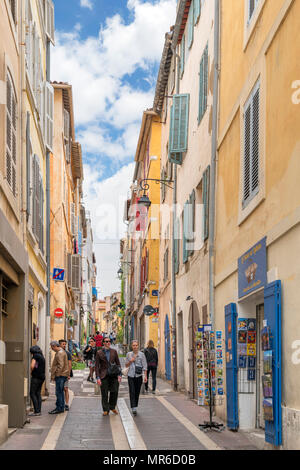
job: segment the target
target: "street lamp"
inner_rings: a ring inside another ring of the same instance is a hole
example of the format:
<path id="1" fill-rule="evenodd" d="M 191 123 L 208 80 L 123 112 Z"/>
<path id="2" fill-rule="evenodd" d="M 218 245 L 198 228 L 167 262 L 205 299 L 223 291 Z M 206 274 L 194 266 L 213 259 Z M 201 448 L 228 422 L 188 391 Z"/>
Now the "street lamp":
<path id="1" fill-rule="evenodd" d="M 153 181 L 157 184 L 162 184 L 172 189 L 174 189 L 173 187 L 168 184 L 170 183 L 174 183 L 174 181 L 172 180 L 166 180 L 158 179 L 146 178 L 148 179 L 143 179 L 140 183 L 140 189 L 144 192 L 143 196 L 139 199 L 138 204 L 139 206 L 143 206 L 147 208 L 148 210 L 151 205 L 151 202 L 149 198 L 145 192 L 149 190 L 150 186 L 147 182 L 148 181 Z"/>
<path id="2" fill-rule="evenodd" d="M 120 261 L 119 265 L 120 267 L 117 273 L 119 280 L 122 280 L 122 275 L 123 277 L 124 272 L 122 268 L 122 266 L 123 264 L 128 265 L 132 265 L 135 263 L 124 261 Z"/>

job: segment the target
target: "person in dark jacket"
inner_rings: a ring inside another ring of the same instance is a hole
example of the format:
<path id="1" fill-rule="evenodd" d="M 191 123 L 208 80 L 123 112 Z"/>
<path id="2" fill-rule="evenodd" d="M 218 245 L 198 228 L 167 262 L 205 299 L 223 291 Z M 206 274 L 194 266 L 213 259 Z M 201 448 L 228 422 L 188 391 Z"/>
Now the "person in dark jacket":
<path id="1" fill-rule="evenodd" d="M 30 364 L 31 373 L 30 396 L 33 404 L 34 412 L 29 414 L 29 416 L 41 416 L 41 409 L 42 401 L 41 392 L 42 386 L 45 380 L 45 359 L 43 355 L 42 350 L 38 346 L 34 346 L 30 348 L 30 352 L 32 355 L 31 366 Z"/>
<path id="2" fill-rule="evenodd" d="M 87 366 L 89 367 L 90 371 L 87 381 L 94 383 L 95 383 L 93 376 L 95 369 L 95 361 L 97 350 L 96 344 L 94 339 L 92 337 L 89 341 L 89 343 L 84 350 L 83 354 L 85 359 L 87 362 Z"/>
<path id="3" fill-rule="evenodd" d="M 145 391 L 148 392 L 148 388 L 150 372 L 151 372 L 152 376 L 152 393 L 155 394 L 156 386 L 156 378 L 158 362 L 158 355 L 157 351 L 154 347 L 154 342 L 151 340 L 149 340 L 147 347 L 144 351 L 144 353 L 146 357 L 148 369 L 147 370 L 147 378 L 148 380 L 145 384 Z"/>

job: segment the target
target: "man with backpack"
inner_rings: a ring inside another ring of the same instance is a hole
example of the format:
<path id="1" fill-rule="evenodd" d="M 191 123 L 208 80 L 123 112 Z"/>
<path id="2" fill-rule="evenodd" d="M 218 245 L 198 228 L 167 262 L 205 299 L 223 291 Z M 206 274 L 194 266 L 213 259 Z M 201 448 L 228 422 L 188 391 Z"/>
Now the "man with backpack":
<path id="1" fill-rule="evenodd" d="M 111 348 L 111 341 L 107 336 L 103 341 L 103 348 L 98 350 L 96 355 L 95 372 L 97 383 L 101 388 L 103 416 L 109 415 L 109 411 L 111 411 L 115 414 L 119 414 L 116 408 L 118 396 L 119 386 L 122 376 L 121 367 L 117 351 Z"/>

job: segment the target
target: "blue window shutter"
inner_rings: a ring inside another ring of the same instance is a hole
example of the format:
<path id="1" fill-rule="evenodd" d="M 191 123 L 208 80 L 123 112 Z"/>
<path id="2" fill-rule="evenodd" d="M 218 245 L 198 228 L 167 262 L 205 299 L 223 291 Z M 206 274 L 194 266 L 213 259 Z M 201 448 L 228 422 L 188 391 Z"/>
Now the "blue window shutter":
<path id="1" fill-rule="evenodd" d="M 265 441 L 274 445 L 274 446 L 278 446 L 282 444 L 282 416 L 281 399 L 282 395 L 281 384 L 282 368 L 281 345 L 281 281 L 277 281 L 270 284 L 264 289 L 264 317 L 267 321 L 267 325 L 270 329 L 271 335 L 271 347 L 273 356 L 272 361 L 272 375 L 273 397 L 273 411 L 274 421 L 265 421 Z"/>
<path id="2" fill-rule="evenodd" d="M 237 313 L 236 304 L 232 303 L 225 307 L 225 354 L 227 359 L 226 362 L 226 389 L 227 411 L 227 427 L 232 430 L 237 430 L 239 426 L 238 405 L 238 374 L 237 351 Z"/>
<path id="3" fill-rule="evenodd" d="M 193 0 L 192 1 L 190 7 L 188 19 L 188 48 L 191 48 L 193 42 L 194 36 L 194 4 Z"/>
<path id="4" fill-rule="evenodd" d="M 185 35 L 183 35 L 182 38 L 180 46 L 180 72 L 181 78 L 184 72 L 185 66 Z"/>
<path id="5" fill-rule="evenodd" d="M 189 110 L 189 94 L 182 94 L 180 95 L 174 95 L 173 100 L 173 132 L 171 142 L 171 153 L 181 153 L 187 151 L 188 139 Z"/>
<path id="6" fill-rule="evenodd" d="M 199 125 L 206 111 L 207 107 L 208 84 L 208 47 L 207 45 L 202 56 L 200 64 L 199 83 L 199 106 L 198 119 L 198 123 Z"/>
<path id="7" fill-rule="evenodd" d="M 194 25 L 196 25 L 199 19 L 200 15 L 200 11 L 201 7 L 200 4 L 201 0 L 194 0 Z"/>
<path id="8" fill-rule="evenodd" d="M 209 204 L 210 182 L 210 166 L 208 166 L 203 175 L 203 184 L 202 182 L 203 190 L 203 206 L 204 204 L 203 211 L 203 237 L 204 241 L 208 239 L 209 233 Z"/>

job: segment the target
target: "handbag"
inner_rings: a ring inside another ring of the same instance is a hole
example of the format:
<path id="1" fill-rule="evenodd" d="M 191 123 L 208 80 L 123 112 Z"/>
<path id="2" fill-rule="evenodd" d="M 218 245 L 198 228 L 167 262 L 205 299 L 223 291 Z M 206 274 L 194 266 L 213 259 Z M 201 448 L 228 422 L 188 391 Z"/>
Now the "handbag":
<path id="1" fill-rule="evenodd" d="M 109 363 L 108 371 L 107 373 L 109 377 L 115 377 L 119 376 L 121 372 L 121 368 L 115 363 Z"/>
<path id="2" fill-rule="evenodd" d="M 130 367 L 126 367 L 122 369 L 122 375 L 127 376 L 128 376 L 129 368 Z"/>
<path id="3" fill-rule="evenodd" d="M 141 366 L 135 366 L 135 374 L 137 375 L 141 375 L 143 372 L 143 367 Z"/>

